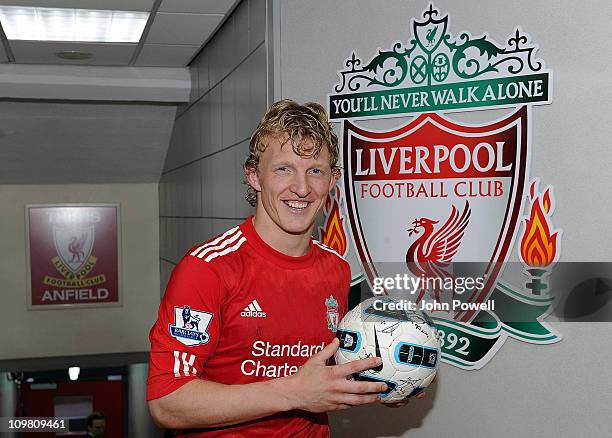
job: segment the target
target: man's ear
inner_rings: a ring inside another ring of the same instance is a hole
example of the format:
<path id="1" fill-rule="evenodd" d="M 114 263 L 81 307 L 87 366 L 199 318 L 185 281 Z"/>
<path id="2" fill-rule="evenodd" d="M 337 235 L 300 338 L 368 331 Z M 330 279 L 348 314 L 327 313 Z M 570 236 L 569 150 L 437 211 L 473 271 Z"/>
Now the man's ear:
<path id="1" fill-rule="evenodd" d="M 330 181 L 329 190 L 330 191 L 333 189 L 341 175 L 340 169 L 336 168 L 332 169 L 331 177 Z"/>
<path id="2" fill-rule="evenodd" d="M 259 192 L 261 191 L 261 187 L 259 181 L 259 180 L 256 169 L 252 167 L 244 167 L 244 170 L 247 183 L 256 191 Z"/>

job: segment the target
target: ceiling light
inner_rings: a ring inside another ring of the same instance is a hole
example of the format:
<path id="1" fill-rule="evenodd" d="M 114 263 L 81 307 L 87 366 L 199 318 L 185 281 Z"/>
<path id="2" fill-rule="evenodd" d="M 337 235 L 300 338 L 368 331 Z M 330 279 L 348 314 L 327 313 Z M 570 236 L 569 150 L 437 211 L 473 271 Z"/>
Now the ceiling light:
<path id="1" fill-rule="evenodd" d="M 80 367 L 69 367 L 68 370 L 69 377 L 71 381 L 75 381 L 78 379 L 80 372 Z"/>
<path id="2" fill-rule="evenodd" d="M 149 16 L 148 12 L 119 11 L 80 9 L 70 9 L 34 7 L 0 6 L 0 21 L 8 40 L 56 41 L 75 42 L 137 43 L 141 36 Z"/>

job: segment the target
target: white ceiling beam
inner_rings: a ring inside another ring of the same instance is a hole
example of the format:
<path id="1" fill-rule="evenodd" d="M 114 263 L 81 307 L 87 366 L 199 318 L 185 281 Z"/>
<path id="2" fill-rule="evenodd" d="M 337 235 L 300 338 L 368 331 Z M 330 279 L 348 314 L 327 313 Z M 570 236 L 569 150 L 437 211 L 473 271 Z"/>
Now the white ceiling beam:
<path id="1" fill-rule="evenodd" d="M 102 101 L 163 102 L 173 103 L 188 102 L 191 84 L 188 68 L 142 67 L 108 67 L 5 64 L 0 66 L 0 98 L 19 99 L 87 100 Z"/>

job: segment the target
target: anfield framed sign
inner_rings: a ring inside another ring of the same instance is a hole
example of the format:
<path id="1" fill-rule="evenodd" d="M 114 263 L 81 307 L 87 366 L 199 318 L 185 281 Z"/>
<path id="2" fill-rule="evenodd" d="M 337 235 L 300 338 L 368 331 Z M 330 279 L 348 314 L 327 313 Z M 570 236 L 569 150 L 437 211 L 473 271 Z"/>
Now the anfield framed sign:
<path id="1" fill-rule="evenodd" d="M 540 178 L 530 175 L 534 108 L 552 103 L 552 72 L 536 54 L 538 47 L 519 25 L 512 28 L 504 42 L 496 41 L 485 32 L 475 37 L 469 31 L 452 32 L 450 15 L 430 4 L 420 17 L 407 17 L 409 33 L 364 58 L 352 50 L 337 73 L 339 80 L 327 98 L 331 123 L 338 123 L 344 177 L 326 201 L 324 224 L 319 230 L 320 240 L 348 259 L 352 269 L 352 283 L 375 295 L 401 295 L 409 308 L 430 311 L 440 336 L 442 361 L 467 370 L 481 369 L 509 338 L 534 344 L 552 344 L 563 337 L 544 320 L 551 312 L 553 302 L 547 278 L 559 259 L 562 231 L 553 224 L 555 201 L 552 185 L 541 187 Z M 470 276 L 461 276 L 459 269 L 468 266 Z"/>
<path id="2" fill-rule="evenodd" d="M 120 204 L 55 204 L 53 205 L 27 205 L 26 208 L 27 298 L 28 310 L 107 306 L 118 306 L 122 305 L 120 290 L 121 243 L 120 230 Z"/>

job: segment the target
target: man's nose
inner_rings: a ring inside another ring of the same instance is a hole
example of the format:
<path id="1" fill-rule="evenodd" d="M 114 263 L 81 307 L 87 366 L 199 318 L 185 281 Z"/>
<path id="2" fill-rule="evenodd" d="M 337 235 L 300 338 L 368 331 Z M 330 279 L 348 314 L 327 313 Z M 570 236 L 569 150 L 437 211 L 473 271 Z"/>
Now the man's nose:
<path id="1" fill-rule="evenodd" d="M 294 177 L 290 189 L 291 191 L 300 197 L 306 197 L 311 191 L 307 176 L 308 175 L 297 173 Z"/>

